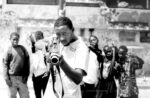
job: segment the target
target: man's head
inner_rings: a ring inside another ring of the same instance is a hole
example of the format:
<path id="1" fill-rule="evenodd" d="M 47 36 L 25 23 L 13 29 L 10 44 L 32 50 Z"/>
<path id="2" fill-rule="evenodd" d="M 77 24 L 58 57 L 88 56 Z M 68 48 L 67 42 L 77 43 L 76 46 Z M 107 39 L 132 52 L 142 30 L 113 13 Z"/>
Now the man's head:
<path id="1" fill-rule="evenodd" d="M 92 37 L 91 35 L 89 39 L 90 45 L 90 46 L 94 48 L 98 48 L 98 38 L 96 36 L 92 35 Z"/>
<path id="2" fill-rule="evenodd" d="M 74 36 L 74 32 L 73 34 L 74 30 L 74 28 L 72 22 L 69 18 L 65 17 L 61 17 L 57 19 L 54 25 L 54 30 L 57 36 L 61 43 L 65 46 L 69 45 Z"/>
<path id="3" fill-rule="evenodd" d="M 35 34 L 35 40 L 37 41 L 44 38 L 43 32 L 41 31 L 36 31 Z"/>
<path id="4" fill-rule="evenodd" d="M 113 56 L 113 52 L 112 47 L 111 47 L 107 45 L 105 45 L 103 49 L 104 52 L 107 59 L 111 60 Z"/>
<path id="5" fill-rule="evenodd" d="M 118 56 L 120 60 L 121 60 L 125 59 L 127 54 L 128 50 L 126 46 L 123 45 L 119 47 Z"/>
<path id="6" fill-rule="evenodd" d="M 12 32 L 10 35 L 10 39 L 12 46 L 17 46 L 19 41 L 20 36 L 19 33 L 15 32 Z"/>

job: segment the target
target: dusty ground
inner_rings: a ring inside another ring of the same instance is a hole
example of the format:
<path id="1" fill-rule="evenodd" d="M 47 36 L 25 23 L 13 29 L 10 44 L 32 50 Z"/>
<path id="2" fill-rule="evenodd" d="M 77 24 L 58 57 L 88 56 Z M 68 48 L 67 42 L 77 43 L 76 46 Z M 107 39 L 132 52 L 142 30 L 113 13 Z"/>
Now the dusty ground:
<path id="1" fill-rule="evenodd" d="M 149 98 L 150 96 L 150 77 L 142 78 L 144 77 L 140 78 L 137 78 L 137 80 L 139 88 L 139 98 Z M 8 98 L 7 86 L 6 85 L 4 80 L 2 76 L 2 74 L 0 74 L 0 93 L 3 98 Z M 31 78 L 29 78 L 28 85 L 30 94 L 30 98 L 35 98 L 33 90 Z"/>

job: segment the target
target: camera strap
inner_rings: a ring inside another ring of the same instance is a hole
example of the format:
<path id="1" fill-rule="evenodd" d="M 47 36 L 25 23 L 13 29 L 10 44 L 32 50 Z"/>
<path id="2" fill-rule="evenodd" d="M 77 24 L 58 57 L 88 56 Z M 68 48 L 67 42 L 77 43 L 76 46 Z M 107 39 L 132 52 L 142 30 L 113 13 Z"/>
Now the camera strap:
<path id="1" fill-rule="evenodd" d="M 52 85 L 54 93 L 57 98 L 63 98 L 64 94 L 64 90 L 62 80 L 60 73 L 60 69 L 59 66 L 54 66 L 49 70 L 51 71 L 52 79 Z M 58 92 L 58 90 L 59 90 L 59 91 Z"/>

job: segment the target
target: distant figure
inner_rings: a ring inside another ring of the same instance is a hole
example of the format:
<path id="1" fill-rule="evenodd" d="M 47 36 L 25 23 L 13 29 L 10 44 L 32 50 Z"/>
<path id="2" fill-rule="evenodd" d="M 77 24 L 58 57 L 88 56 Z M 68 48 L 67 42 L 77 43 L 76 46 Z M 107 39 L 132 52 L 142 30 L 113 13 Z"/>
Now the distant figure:
<path id="1" fill-rule="evenodd" d="M 81 86 L 82 94 L 82 98 L 87 98 L 87 97 L 91 98 L 95 98 L 96 92 L 96 86 L 98 82 L 99 74 L 100 62 L 101 64 L 103 60 L 103 56 L 101 55 L 102 51 L 98 48 L 98 38 L 96 36 L 92 35 L 91 37 L 90 35 L 89 41 L 90 45 L 89 48 L 89 52 L 88 69 L 87 74 L 83 79 L 84 84 Z"/>
<path id="2" fill-rule="evenodd" d="M 130 55 L 128 54 L 128 50 L 126 46 L 123 45 L 119 47 L 118 56 L 119 57 L 118 60 L 119 63 L 121 68 L 121 74 L 119 78 L 119 94 L 120 98 L 138 98 L 139 90 L 138 92 L 138 87 L 136 81 L 136 77 L 135 72 L 137 69 L 141 69 L 144 63 L 144 61 L 140 58 L 136 56 L 132 55 Z"/>
<path id="3" fill-rule="evenodd" d="M 116 51 L 117 51 L 115 47 L 113 46 L 111 46 L 105 45 L 103 50 L 105 54 L 103 63 L 101 64 L 100 71 L 100 76 L 98 86 L 97 84 L 97 89 L 96 98 L 116 98 L 117 96 L 117 89 L 116 85 L 115 78 L 117 79 L 118 75 L 118 72 L 116 66 L 117 66 L 116 57 Z"/>
<path id="4" fill-rule="evenodd" d="M 89 49 L 94 52 L 97 56 L 97 59 L 99 63 L 103 62 L 103 59 L 102 52 L 99 48 L 98 45 L 99 41 L 97 37 L 95 35 L 91 35 L 93 36 L 90 36 L 89 41 L 90 44 Z"/>
<path id="5" fill-rule="evenodd" d="M 31 72 L 33 76 L 32 77 L 33 82 L 33 86 L 36 98 L 42 98 L 42 94 L 44 94 L 47 84 L 49 76 L 48 67 L 46 66 L 45 55 L 44 55 L 46 51 L 46 42 L 43 41 L 44 35 L 43 36 L 43 32 L 40 31 L 36 31 L 35 34 L 35 41 L 32 40 L 31 38 L 31 40 L 33 44 L 32 43 L 33 47 L 32 45 L 32 51 L 33 53 L 31 57 Z"/>
<path id="6" fill-rule="evenodd" d="M 8 86 L 10 94 L 10 98 L 16 98 L 17 91 L 19 94 L 20 98 L 29 98 L 29 93 L 27 85 L 27 82 L 29 74 L 30 68 L 29 55 L 27 51 L 22 45 L 18 45 L 19 40 L 20 36 L 17 32 L 12 32 L 14 33 L 11 33 L 10 37 L 11 45 L 8 49 L 5 55 L 3 60 L 4 68 L 4 76 L 6 83 Z"/>

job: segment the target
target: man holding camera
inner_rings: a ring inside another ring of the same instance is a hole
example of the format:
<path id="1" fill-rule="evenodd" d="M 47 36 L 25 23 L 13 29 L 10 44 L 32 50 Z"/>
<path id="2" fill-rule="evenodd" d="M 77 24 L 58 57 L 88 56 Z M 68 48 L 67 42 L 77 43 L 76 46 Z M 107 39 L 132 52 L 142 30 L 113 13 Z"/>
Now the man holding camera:
<path id="1" fill-rule="evenodd" d="M 72 22 L 69 18 L 65 17 L 61 17 L 57 19 L 54 25 L 54 31 L 56 35 L 56 36 L 60 43 L 59 44 L 59 50 L 58 54 L 55 53 L 58 57 L 59 55 L 59 63 L 55 64 L 54 65 L 55 66 L 60 68 L 60 75 L 63 89 L 64 95 L 63 93 L 62 98 L 81 98 L 81 93 L 80 86 L 83 76 L 87 75 L 86 74 L 87 67 L 88 53 L 88 48 L 84 42 L 83 43 L 82 39 L 76 36 L 75 36 L 74 32 L 74 28 Z M 54 53 L 51 53 L 50 58 L 52 57 Z M 53 63 L 51 63 L 51 64 L 53 67 Z M 55 81 L 60 81 L 56 79 Z"/>

